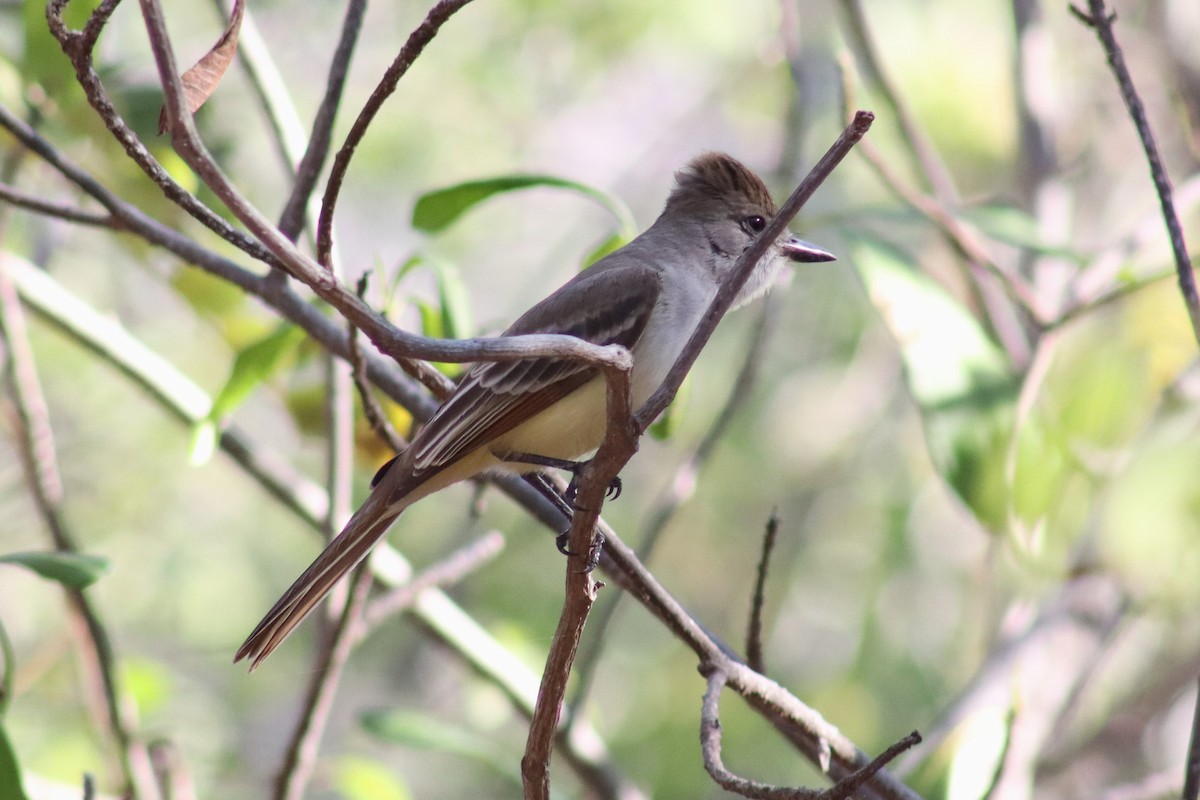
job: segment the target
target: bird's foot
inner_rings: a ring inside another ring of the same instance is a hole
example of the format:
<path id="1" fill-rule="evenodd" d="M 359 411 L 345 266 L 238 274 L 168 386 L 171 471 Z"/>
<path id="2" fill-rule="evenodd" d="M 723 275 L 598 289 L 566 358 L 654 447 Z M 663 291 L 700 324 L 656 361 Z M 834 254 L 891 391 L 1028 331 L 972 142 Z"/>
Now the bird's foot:
<path id="1" fill-rule="evenodd" d="M 590 572 L 594 570 L 599 562 L 605 540 L 603 533 L 596 529 L 588 554 L 588 558 L 583 571 Z M 569 539 L 570 529 L 556 535 L 556 548 L 564 555 L 569 557 L 574 554 L 569 547 Z"/>

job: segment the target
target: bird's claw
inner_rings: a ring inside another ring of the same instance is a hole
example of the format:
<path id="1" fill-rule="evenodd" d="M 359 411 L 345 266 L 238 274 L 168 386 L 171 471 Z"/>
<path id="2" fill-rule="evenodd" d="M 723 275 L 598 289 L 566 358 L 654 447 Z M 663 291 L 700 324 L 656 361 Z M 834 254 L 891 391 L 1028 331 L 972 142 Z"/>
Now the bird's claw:
<path id="1" fill-rule="evenodd" d="M 591 573 L 598 565 L 605 540 L 604 534 L 596 529 L 589 551 L 587 561 L 582 572 Z M 555 541 L 557 549 L 564 555 L 569 557 L 575 554 L 569 547 L 569 539 L 570 529 L 557 535 Z"/>
<path id="2" fill-rule="evenodd" d="M 576 505 L 578 493 L 578 474 L 573 474 L 572 478 L 564 494 L 567 503 L 574 509 L 580 508 Z M 623 486 L 620 477 L 614 477 L 609 483 L 605 491 L 605 497 L 610 500 L 615 500 L 621 495 Z"/>

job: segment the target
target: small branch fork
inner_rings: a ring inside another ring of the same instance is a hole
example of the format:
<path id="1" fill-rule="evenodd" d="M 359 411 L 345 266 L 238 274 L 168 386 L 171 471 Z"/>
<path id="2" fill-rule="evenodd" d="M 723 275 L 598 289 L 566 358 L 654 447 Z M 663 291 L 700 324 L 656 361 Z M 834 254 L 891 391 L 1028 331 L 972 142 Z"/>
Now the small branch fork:
<path id="1" fill-rule="evenodd" d="M 568 561 L 564 605 L 548 657 L 522 763 L 522 774 L 526 800 L 542 800 L 549 797 L 549 763 L 566 687 L 582 632 L 599 586 L 592 578 L 588 567 L 597 546 L 596 527 L 607 487 L 636 451 L 639 437 L 672 400 L 684 378 L 760 259 L 784 231 L 809 197 L 868 130 L 875 116 L 862 110 L 792 194 L 774 218 L 738 260 L 659 389 L 631 417 L 628 371 L 603 365 L 608 389 L 608 425 L 605 439 L 595 457 L 587 463 L 580 475 L 578 497 L 569 535 L 570 557 Z"/>
<path id="2" fill-rule="evenodd" d="M 738 776 L 726 769 L 721 756 L 722 730 L 718 712 L 719 696 L 730 677 L 719 665 L 701 664 L 701 671 L 707 679 L 707 688 L 703 698 L 700 719 L 700 740 L 704 765 L 709 774 L 721 787 L 744 797 L 760 800 L 845 800 L 850 797 L 884 767 L 902 753 L 921 742 L 920 734 L 916 730 L 894 744 L 868 764 L 826 790 L 774 786 Z"/>

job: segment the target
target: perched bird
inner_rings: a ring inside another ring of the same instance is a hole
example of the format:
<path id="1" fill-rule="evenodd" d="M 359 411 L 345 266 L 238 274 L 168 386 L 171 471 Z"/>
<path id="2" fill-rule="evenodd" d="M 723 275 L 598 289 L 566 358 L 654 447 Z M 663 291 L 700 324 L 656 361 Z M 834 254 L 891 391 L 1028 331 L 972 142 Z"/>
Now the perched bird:
<path id="1" fill-rule="evenodd" d="M 409 447 L 378 473 L 370 495 L 337 536 L 274 605 L 236 653 L 235 661 L 249 657 L 252 670 L 268 656 L 345 574 L 365 556 L 403 510 L 429 494 L 488 470 L 531 471 L 546 465 L 566 465 L 600 446 L 606 429 L 606 385 L 597 368 L 564 359 L 534 358 L 521 361 L 477 363 L 467 372 L 458 387 L 414 437 Z M 680 173 L 663 212 L 651 227 L 627 245 L 590 266 L 522 315 L 503 335 L 565 333 L 599 345 L 620 344 L 632 352 L 631 397 L 635 410 L 658 388 L 735 262 L 777 211 L 762 179 L 727 154 L 707 153 L 695 158 Z M 835 256 L 785 233 L 764 254 L 734 302 L 735 309 L 766 292 L 786 262 L 833 261 Z"/>

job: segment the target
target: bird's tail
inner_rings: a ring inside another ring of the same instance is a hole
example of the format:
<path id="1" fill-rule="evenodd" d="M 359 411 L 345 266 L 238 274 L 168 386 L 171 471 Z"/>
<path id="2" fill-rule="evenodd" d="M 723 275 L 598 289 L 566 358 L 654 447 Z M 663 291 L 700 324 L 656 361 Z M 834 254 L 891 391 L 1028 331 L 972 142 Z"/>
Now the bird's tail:
<path id="1" fill-rule="evenodd" d="M 397 502 L 392 494 L 385 495 L 377 491 L 371 494 L 338 535 L 279 599 L 241 646 L 235 656 L 234 663 L 248 657 L 251 672 L 283 641 L 333 587 L 335 583 L 363 559 L 404 509 L 411 503 L 407 497 Z"/>

